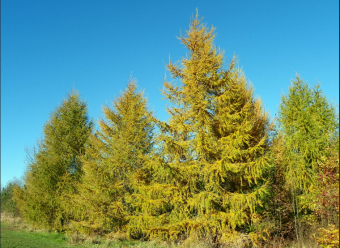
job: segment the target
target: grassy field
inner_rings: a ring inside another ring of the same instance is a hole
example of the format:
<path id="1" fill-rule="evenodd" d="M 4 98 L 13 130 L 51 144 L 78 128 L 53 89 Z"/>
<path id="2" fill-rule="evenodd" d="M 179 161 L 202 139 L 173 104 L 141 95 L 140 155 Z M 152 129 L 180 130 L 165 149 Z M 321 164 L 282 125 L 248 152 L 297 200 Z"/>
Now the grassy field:
<path id="1" fill-rule="evenodd" d="M 42 247 L 45 248 L 49 247 L 54 248 L 67 248 L 72 246 L 66 244 L 66 239 L 63 234 L 53 233 L 37 233 L 17 230 L 9 224 L 1 222 L 1 248 L 38 248 Z"/>
<path id="2" fill-rule="evenodd" d="M 165 247 L 158 244 L 151 242 L 125 241 L 115 241 L 109 240 L 105 241 L 101 241 L 93 239 L 89 239 L 81 244 L 69 244 L 71 243 L 75 243 L 71 240 L 75 237 L 67 237 L 63 234 L 50 232 L 38 232 L 34 231 L 22 230 L 18 229 L 16 225 L 13 225 L 9 223 L 1 221 L 1 238 L 0 240 L 1 248 L 71 248 L 69 247 L 78 248 L 94 248 L 94 247 L 98 248 L 102 247 L 103 248 L 123 248 L 127 247 L 142 248 L 148 248 Z"/>

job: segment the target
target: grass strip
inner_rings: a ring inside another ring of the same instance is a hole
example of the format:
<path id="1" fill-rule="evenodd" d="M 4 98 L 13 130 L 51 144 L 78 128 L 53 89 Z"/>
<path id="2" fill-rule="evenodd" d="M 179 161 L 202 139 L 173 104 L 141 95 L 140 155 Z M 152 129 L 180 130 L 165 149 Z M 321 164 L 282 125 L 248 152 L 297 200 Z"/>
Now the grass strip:
<path id="1" fill-rule="evenodd" d="M 95 244 L 91 242 L 88 244 L 72 244 L 74 245 L 67 244 L 67 239 L 64 233 L 42 232 L 32 232 L 25 230 L 19 230 L 14 226 L 6 222 L 1 222 L 1 233 L 0 244 L 1 248 L 71 248 L 69 247 L 78 248 L 105 248 L 126 248 L 130 247 L 141 248 L 165 248 L 165 246 L 158 245 L 152 242 L 128 241 L 129 240 L 121 241 L 112 241 L 106 242 L 103 240 Z"/>
<path id="2" fill-rule="evenodd" d="M 6 223 L 1 222 L 1 247 L 4 248 L 68 248 L 72 246 L 66 244 L 66 239 L 64 234 L 56 233 L 38 233 L 16 230 L 10 225 Z"/>

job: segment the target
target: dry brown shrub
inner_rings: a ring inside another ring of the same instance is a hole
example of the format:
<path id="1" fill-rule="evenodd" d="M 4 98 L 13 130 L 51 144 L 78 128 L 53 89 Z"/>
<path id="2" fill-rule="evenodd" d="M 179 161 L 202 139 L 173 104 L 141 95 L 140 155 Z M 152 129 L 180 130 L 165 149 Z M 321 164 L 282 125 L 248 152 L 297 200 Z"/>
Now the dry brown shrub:
<path id="1" fill-rule="evenodd" d="M 128 235 L 124 232 L 123 232 L 117 231 L 119 232 L 112 232 L 106 235 L 105 238 L 110 240 L 117 241 L 124 241 L 129 240 L 129 239 Z"/>
<path id="2" fill-rule="evenodd" d="M 24 220 L 21 218 L 17 216 L 15 216 L 11 213 L 3 212 L 1 212 L 1 222 L 7 223 L 10 224 L 12 230 L 22 230 L 30 232 L 49 232 L 50 230 L 43 228 L 34 227 L 34 226 L 28 223 Z"/>
<path id="3" fill-rule="evenodd" d="M 81 244 L 86 240 L 86 236 L 83 234 L 81 234 L 77 232 L 73 233 L 66 233 L 67 241 L 68 244 L 75 245 Z"/>

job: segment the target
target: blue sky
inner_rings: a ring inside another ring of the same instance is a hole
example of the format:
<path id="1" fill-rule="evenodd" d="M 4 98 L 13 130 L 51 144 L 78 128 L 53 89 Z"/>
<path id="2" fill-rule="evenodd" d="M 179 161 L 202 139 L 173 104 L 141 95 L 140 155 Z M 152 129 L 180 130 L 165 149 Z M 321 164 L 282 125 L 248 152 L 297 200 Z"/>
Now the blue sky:
<path id="1" fill-rule="evenodd" d="M 24 162 L 26 156 L 25 147 L 32 147 L 42 135 L 42 129 L 50 114 L 73 88 L 79 91 L 83 100 L 87 101 L 90 115 L 95 121 L 102 116 L 101 107 L 115 98 L 125 89 L 131 74 L 138 82 L 140 89 L 144 89 L 150 106 L 162 121 L 168 118 L 165 110 L 166 102 L 159 93 L 166 73 L 165 65 L 170 57 L 173 63 L 186 55 L 186 50 L 177 38 L 188 29 L 191 17 L 198 11 L 208 25 L 216 27 L 215 45 L 225 51 L 226 66 L 233 55 L 238 55 L 240 66 L 255 89 L 255 94 L 261 98 L 266 109 L 274 117 L 283 93 L 287 93 L 290 84 L 296 73 L 313 86 L 320 81 L 322 89 L 330 101 L 339 102 L 339 0 L 315 1 L 271 1 L 243 1 L 182 1 L 178 0 L 170 1 L 56 0 L 1 0 L 1 186 L 15 177 L 20 178 L 24 173 L 26 166 Z"/>

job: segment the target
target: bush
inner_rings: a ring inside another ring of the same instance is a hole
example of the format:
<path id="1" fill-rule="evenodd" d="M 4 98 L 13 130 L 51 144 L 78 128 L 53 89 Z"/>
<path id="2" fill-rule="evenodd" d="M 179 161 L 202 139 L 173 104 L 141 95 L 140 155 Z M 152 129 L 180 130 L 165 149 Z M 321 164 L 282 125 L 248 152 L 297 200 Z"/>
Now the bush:
<path id="1" fill-rule="evenodd" d="M 22 183 L 21 181 L 15 178 L 13 180 L 9 182 L 6 186 L 2 187 L 1 192 L 1 213 L 6 212 L 13 215 L 15 217 L 21 216 L 20 215 L 19 210 L 16 205 L 12 198 L 14 189 L 16 186 L 21 187 Z"/>

